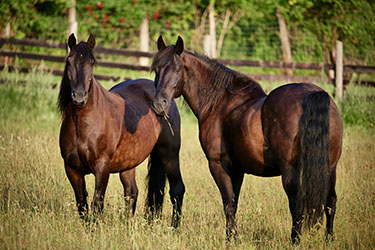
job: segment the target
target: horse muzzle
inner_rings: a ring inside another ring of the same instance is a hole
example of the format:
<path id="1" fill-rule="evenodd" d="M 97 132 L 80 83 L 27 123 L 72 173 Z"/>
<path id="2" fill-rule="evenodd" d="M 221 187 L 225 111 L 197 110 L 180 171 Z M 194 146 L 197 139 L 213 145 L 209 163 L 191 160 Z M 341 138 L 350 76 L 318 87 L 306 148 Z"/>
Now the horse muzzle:
<path id="1" fill-rule="evenodd" d="M 167 113 L 168 113 L 169 101 L 167 99 L 163 98 L 157 98 L 155 99 L 154 99 L 151 105 L 151 108 L 157 115 L 162 116 Z"/>
<path id="2" fill-rule="evenodd" d="M 86 90 L 74 91 L 74 89 L 71 93 L 72 101 L 75 106 L 82 107 L 86 105 L 88 97 L 88 92 Z"/>

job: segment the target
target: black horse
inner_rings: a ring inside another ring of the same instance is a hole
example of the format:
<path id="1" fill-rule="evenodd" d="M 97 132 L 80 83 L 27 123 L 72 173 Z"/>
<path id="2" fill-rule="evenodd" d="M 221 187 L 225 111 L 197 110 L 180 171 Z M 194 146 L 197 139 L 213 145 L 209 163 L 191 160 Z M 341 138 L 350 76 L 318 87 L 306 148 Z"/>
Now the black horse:
<path id="1" fill-rule="evenodd" d="M 298 239 L 305 221 L 309 227 L 321 219 L 324 210 L 327 218 L 327 231 L 330 236 L 333 232 L 333 224 L 336 207 L 335 185 L 336 181 L 336 166 L 342 151 L 343 126 L 341 117 L 335 104 L 328 94 L 316 85 L 303 83 L 285 85 L 273 90 L 268 96 L 258 83 L 243 74 L 236 72 L 211 59 L 184 51 L 183 40 L 179 37 L 175 45 L 167 47 L 160 36 L 158 42 L 158 53 L 154 56 L 152 68 L 155 72 L 156 95 L 152 107 L 157 114 L 162 115 L 170 110 L 172 99 L 182 94 L 198 119 L 200 141 L 209 163 L 210 171 L 221 193 L 226 219 L 226 230 L 228 239 L 236 230 L 235 217 L 241 185 L 245 173 L 265 177 L 281 175 L 284 189 L 289 199 L 289 206 L 293 221 L 291 237 L 294 242 Z"/>

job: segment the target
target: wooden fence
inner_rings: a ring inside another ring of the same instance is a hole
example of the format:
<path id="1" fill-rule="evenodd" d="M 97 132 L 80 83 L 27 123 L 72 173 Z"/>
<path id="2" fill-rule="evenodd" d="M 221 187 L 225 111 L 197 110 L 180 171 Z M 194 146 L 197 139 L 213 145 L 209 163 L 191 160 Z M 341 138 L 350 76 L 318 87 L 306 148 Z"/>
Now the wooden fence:
<path id="1" fill-rule="evenodd" d="M 241 66 L 286 69 L 297 69 L 321 71 L 327 72 L 329 70 L 336 70 L 334 65 L 323 63 L 308 63 L 296 62 L 290 63 L 247 60 L 227 59 L 218 59 L 219 62 L 231 66 Z M 285 82 L 334 82 L 334 79 L 330 79 L 325 76 L 318 77 L 310 76 L 297 76 L 275 75 L 249 75 L 256 80 L 278 81 Z M 0 40 L 0 48 L 5 44 L 24 46 L 42 47 L 60 49 L 66 49 L 66 44 L 45 41 L 26 39 L 2 38 Z M 63 63 L 66 57 L 62 56 L 56 56 L 26 52 L 13 51 L 0 49 L 0 53 L 0 57 L 15 57 L 27 59 L 40 60 Z M 154 53 L 152 53 L 122 49 L 116 49 L 97 46 L 95 49 L 95 54 L 120 55 L 126 57 L 145 57 L 152 58 Z M 98 60 L 98 66 L 104 67 L 143 71 L 149 71 L 150 67 L 123 63 Z M 343 65 L 343 76 L 350 72 L 365 73 L 371 73 L 375 72 L 375 66 Z M 111 79 L 117 81 L 124 80 L 117 76 L 96 75 L 97 78 L 106 80 Z M 50 69 L 53 74 L 62 75 L 62 70 Z M 375 82 L 364 81 L 360 83 L 368 85 L 375 86 Z M 24 72 L 28 72 L 31 68 L 25 67 L 18 69 Z M 344 80 L 344 85 L 349 79 Z M 4 65 L 0 65 L 0 68 L 4 68 Z M 12 66 L 8 69 L 12 70 Z"/>

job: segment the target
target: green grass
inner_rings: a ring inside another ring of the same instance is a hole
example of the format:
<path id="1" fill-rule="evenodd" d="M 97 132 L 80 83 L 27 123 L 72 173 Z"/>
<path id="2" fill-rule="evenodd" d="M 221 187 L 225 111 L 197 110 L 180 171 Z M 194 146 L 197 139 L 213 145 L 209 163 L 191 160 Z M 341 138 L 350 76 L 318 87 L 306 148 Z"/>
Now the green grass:
<path id="1" fill-rule="evenodd" d="M 97 224 L 83 224 L 77 214 L 73 191 L 65 174 L 58 146 L 60 119 L 56 106 L 58 88 L 51 88 L 61 80 L 48 74 L 32 73 L 27 75 L 14 73 L 10 74 L 1 72 L 0 78 L 5 80 L 0 85 L 0 249 L 222 249 L 226 248 L 241 249 L 368 249 L 375 248 L 375 171 L 375 130 L 371 125 L 374 121 L 374 89 L 352 86 L 347 91 L 343 102 L 339 104 L 345 123 L 343 153 L 337 169 L 337 193 L 338 197 L 335 227 L 335 242 L 324 244 L 324 230 L 320 230 L 313 234 L 304 235 L 300 246 L 292 247 L 289 243 L 291 220 L 286 196 L 282 188 L 280 177 L 270 178 L 261 178 L 249 175 L 245 177 L 241 193 L 237 217 L 239 236 L 236 242 L 226 243 L 225 238 L 225 223 L 220 194 L 209 172 L 207 161 L 201 149 L 198 139 L 198 125 L 188 108 L 179 101 L 180 111 L 182 115 L 182 146 L 180 155 L 181 169 L 186 188 L 181 227 L 176 230 L 171 229 L 171 205 L 167 194 L 164 204 L 163 217 L 150 225 L 144 220 L 145 180 L 147 169 L 145 162 L 137 168 L 137 182 L 140 193 L 135 218 L 127 218 L 124 214 L 124 204 L 122 198 L 122 186 L 117 175 L 111 175 L 106 194 L 104 214 L 100 218 Z M 94 186 L 94 179 L 91 175 L 86 177 L 89 198 L 91 202 Z M 280 84 L 264 83 L 265 89 L 269 91 Z M 113 82 L 102 82 L 106 88 L 112 87 Z M 323 85 L 331 94 L 331 86 Z M 357 118 L 345 119 L 355 115 Z"/>

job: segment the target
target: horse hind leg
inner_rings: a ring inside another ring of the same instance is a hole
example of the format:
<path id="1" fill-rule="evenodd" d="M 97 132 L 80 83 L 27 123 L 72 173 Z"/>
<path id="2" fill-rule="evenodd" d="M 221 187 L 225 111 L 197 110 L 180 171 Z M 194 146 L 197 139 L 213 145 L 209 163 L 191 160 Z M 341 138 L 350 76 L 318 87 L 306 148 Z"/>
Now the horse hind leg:
<path id="1" fill-rule="evenodd" d="M 132 216 L 134 216 L 136 208 L 136 206 L 138 195 L 138 189 L 136 184 L 135 173 L 135 168 L 126 171 L 122 171 L 119 176 L 120 176 L 120 180 L 123 186 L 124 190 L 124 196 L 125 206 L 127 211 L 131 211 Z"/>
<path id="2" fill-rule="evenodd" d="M 164 192 L 166 179 L 166 174 L 162 165 L 160 157 L 156 149 L 154 148 L 150 155 L 148 165 L 148 173 L 147 177 L 148 181 L 147 187 L 146 208 L 146 217 L 149 217 L 149 219 L 153 219 L 155 216 L 160 217 L 161 213 L 164 196 Z"/>
<path id="3" fill-rule="evenodd" d="M 337 198 L 335 190 L 336 178 L 336 167 L 335 165 L 332 172 L 331 170 L 329 181 L 329 188 L 326 205 L 325 207 L 326 221 L 327 225 L 326 226 L 326 239 L 328 240 L 332 240 L 333 238 L 333 230 L 334 218 L 336 210 L 336 202 Z"/>
<path id="4" fill-rule="evenodd" d="M 181 214 L 184 192 L 185 194 L 185 187 L 181 176 L 179 164 L 179 146 L 171 144 L 166 144 L 158 143 L 151 154 L 149 173 L 149 185 L 148 204 L 154 213 L 155 214 L 160 215 L 162 207 L 165 183 L 165 177 L 167 177 L 170 185 L 170 197 L 173 208 L 171 225 L 175 228 L 179 226 L 181 218 Z"/>
<path id="5" fill-rule="evenodd" d="M 283 187 L 287 195 L 288 199 L 290 212 L 292 216 L 292 222 L 291 239 L 293 244 L 298 243 L 300 238 L 303 222 L 303 211 L 297 207 L 298 197 L 298 172 L 294 170 L 292 166 L 287 165 L 282 173 L 282 179 Z"/>

